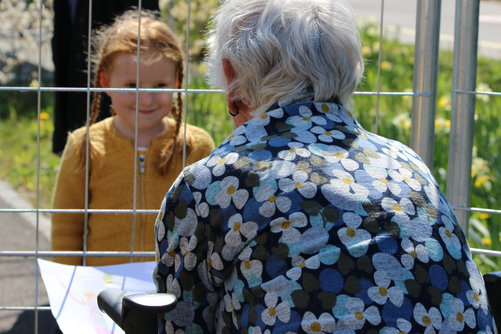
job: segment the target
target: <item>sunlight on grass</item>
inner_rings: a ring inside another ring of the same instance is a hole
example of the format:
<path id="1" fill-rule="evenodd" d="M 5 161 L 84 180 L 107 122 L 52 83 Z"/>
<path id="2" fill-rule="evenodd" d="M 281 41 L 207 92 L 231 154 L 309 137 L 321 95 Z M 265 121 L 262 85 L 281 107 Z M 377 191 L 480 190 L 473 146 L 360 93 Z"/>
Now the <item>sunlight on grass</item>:
<path id="1" fill-rule="evenodd" d="M 1 137 L 0 163 L 2 167 L 0 170 L 0 178 L 7 181 L 25 197 L 30 202 L 35 205 L 37 201 L 37 183 L 39 183 L 39 198 L 40 208 L 49 208 L 51 195 L 59 161 L 59 157 L 51 152 L 51 138 L 53 130 L 53 125 L 48 112 L 44 111 L 43 118 L 40 123 L 40 156 L 37 155 L 38 149 L 37 140 L 38 126 L 37 121 L 26 118 L 11 118 L 0 121 L 0 139 Z"/>

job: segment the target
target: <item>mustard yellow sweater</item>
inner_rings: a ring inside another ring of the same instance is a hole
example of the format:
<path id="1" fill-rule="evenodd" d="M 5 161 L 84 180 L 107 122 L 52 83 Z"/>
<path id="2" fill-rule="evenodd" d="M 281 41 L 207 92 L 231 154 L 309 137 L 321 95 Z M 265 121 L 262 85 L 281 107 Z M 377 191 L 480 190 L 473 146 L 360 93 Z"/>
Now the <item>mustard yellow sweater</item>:
<path id="1" fill-rule="evenodd" d="M 89 195 L 89 209 L 133 209 L 134 158 L 135 154 L 134 141 L 119 133 L 113 124 L 113 116 L 91 126 L 89 134 L 94 154 L 90 160 Z M 93 213 L 88 215 L 88 228 L 87 251 L 130 251 L 133 231 L 134 233 L 134 251 L 155 251 L 154 224 L 157 214 L 136 214 L 134 231 L 134 217 L 133 213 Z M 146 153 L 144 174 L 140 174 L 138 165 L 137 174 L 136 209 L 158 210 L 166 193 L 183 168 L 182 147 L 177 148 L 176 155 L 171 158 L 168 175 L 159 174 L 158 166 L 161 149 L 172 139 L 174 128 L 174 121 L 169 118 L 169 125 L 166 132 L 152 140 Z M 69 135 L 61 161 L 53 197 L 53 208 L 58 209 L 83 209 L 85 204 L 85 169 L 79 168 L 79 159 L 75 145 L 81 142 L 86 133 L 84 128 L 80 128 Z M 52 251 L 83 250 L 84 213 L 58 213 L 52 215 Z M 187 125 L 186 137 L 187 147 L 187 165 L 195 162 L 208 155 L 214 148 L 214 142 L 208 133 L 198 127 Z M 87 257 L 87 265 L 106 265 L 130 262 L 129 257 Z M 54 257 L 55 261 L 66 264 L 81 265 L 83 260 L 79 257 Z M 135 261 L 153 260 L 152 258 L 136 259 Z"/>

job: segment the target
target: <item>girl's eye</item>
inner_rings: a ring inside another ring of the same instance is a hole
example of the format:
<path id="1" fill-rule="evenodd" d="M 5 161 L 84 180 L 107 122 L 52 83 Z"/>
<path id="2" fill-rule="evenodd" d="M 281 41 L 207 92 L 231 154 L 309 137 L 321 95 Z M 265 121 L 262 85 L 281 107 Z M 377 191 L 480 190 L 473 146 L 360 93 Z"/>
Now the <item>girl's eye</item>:
<path id="1" fill-rule="evenodd" d="M 159 83 L 158 85 L 157 83 L 157 88 L 169 88 L 169 84 L 165 83 Z"/>
<path id="2" fill-rule="evenodd" d="M 136 88 L 136 83 L 134 82 L 129 82 L 131 83 L 127 83 L 123 85 L 123 88 Z M 132 94 L 135 92 L 127 91 L 123 91 L 125 92 L 121 92 L 121 94 Z"/>

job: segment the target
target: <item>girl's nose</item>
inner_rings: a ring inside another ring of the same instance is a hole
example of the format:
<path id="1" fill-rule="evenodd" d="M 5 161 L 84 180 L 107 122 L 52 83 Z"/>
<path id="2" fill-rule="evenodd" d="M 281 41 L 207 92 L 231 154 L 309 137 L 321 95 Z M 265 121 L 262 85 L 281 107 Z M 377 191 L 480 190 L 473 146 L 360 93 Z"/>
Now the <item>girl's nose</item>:
<path id="1" fill-rule="evenodd" d="M 154 100 L 154 93 L 148 92 L 140 92 L 139 95 L 139 102 L 140 106 L 148 106 L 152 104 Z"/>

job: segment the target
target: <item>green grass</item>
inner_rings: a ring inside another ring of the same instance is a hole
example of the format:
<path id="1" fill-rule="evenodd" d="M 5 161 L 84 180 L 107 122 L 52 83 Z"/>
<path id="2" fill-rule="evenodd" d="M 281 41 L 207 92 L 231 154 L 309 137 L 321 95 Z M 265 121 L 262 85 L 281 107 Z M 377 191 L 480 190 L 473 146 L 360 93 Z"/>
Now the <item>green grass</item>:
<path id="1" fill-rule="evenodd" d="M 227 111 L 226 100 L 226 95 L 218 93 L 189 93 L 186 103 L 187 107 L 187 112 L 186 114 L 188 123 L 196 125 L 203 128 L 211 134 L 215 142 L 216 146 L 222 142 L 233 129 L 233 123 Z M 190 85 L 190 88 L 195 89 L 201 89 L 208 88 L 201 76 L 196 76 Z"/>
<path id="2" fill-rule="evenodd" d="M 51 153 L 50 144 L 52 129 L 52 111 L 50 106 L 43 110 L 48 119 L 40 122 L 40 172 L 37 180 L 37 136 L 38 126 L 33 111 L 24 114 L 29 116 L 17 116 L 22 112 L 14 109 L 18 102 L 8 104 L 8 116 L 0 121 L 0 165 L 0 178 L 8 181 L 34 202 L 38 179 L 40 186 L 40 208 L 50 207 L 50 196 L 53 186 L 59 158 Z M 496 142 L 501 136 L 501 97 L 478 96 L 476 102 L 471 205 L 477 207 L 501 209 L 501 152 L 501 146 Z M 442 51 L 439 58 L 436 129 L 435 134 L 435 154 L 433 172 L 442 188 L 446 191 L 447 167 L 447 155 L 443 152 L 448 152 L 452 85 L 452 52 Z M 231 131 L 232 125 L 223 94 L 188 94 L 186 101 L 188 122 L 206 129 L 214 138 L 217 146 Z M 381 91 L 412 91 L 414 49 L 412 45 L 403 45 L 393 40 L 384 40 L 381 69 Z M 378 134 L 410 144 L 410 117 L 413 97 L 381 96 L 378 117 Z M 501 227 L 501 216 L 482 213 L 473 213 L 470 220 L 470 243 L 472 247 L 495 249 L 501 249 L 499 234 Z M 377 62 L 379 54 L 378 28 L 372 24 L 362 28 L 363 52 L 366 63 L 365 78 L 358 91 L 377 91 Z M 478 90 L 501 91 L 501 61 L 480 58 L 478 62 Z M 354 113 L 367 130 L 375 131 L 376 96 L 354 96 Z M 203 65 L 193 64 L 190 88 L 207 88 L 199 73 L 203 71 Z M 476 258 L 484 273 L 500 266 L 501 262 L 481 256 Z"/>
<path id="3" fill-rule="evenodd" d="M 53 129 L 52 120 L 49 119 L 41 120 L 39 127 L 36 119 L 11 117 L 0 121 L 0 140 L 1 144 L 0 157 L 0 178 L 7 181 L 34 205 L 39 201 L 40 208 L 49 208 L 52 191 L 59 161 L 59 157 L 51 152 L 51 138 Z M 50 116 L 46 110 L 41 112 L 42 117 Z M 40 133 L 39 147 L 37 143 L 38 133 Z M 37 200 L 37 193 L 39 193 L 39 197 Z"/>

